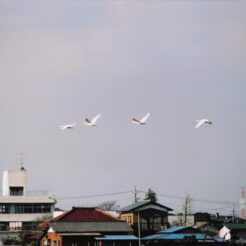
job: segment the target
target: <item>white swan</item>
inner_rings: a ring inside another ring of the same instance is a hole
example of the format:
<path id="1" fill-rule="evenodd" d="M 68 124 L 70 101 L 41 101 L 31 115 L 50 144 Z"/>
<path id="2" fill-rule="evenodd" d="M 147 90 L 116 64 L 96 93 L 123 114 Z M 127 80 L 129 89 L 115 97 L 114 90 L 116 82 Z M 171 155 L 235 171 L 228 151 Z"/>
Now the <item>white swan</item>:
<path id="1" fill-rule="evenodd" d="M 196 120 L 197 124 L 196 124 L 195 128 L 197 128 L 201 126 L 206 123 L 212 125 L 212 122 L 210 120 L 206 119 L 199 119 L 201 120 Z"/>
<path id="2" fill-rule="evenodd" d="M 91 120 L 90 121 L 87 117 L 83 123 L 84 125 L 89 126 L 96 126 L 96 123 L 99 118 L 100 118 L 101 114 L 99 114 L 96 116 Z"/>
<path id="3" fill-rule="evenodd" d="M 150 115 L 150 113 L 147 113 L 141 120 L 135 119 L 137 118 L 132 118 L 132 123 L 136 124 L 141 125 L 147 124 L 147 122 L 146 122 L 148 118 Z"/>
<path id="4" fill-rule="evenodd" d="M 72 129 L 75 127 L 76 123 L 72 123 L 72 124 L 63 125 L 59 126 L 61 130 Z"/>

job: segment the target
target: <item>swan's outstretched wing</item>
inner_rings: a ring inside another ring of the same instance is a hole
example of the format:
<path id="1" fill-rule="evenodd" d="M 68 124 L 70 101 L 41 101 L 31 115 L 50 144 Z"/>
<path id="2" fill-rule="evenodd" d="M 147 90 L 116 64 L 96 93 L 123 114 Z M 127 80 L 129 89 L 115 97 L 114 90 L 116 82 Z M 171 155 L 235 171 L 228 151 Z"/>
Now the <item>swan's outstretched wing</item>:
<path id="1" fill-rule="evenodd" d="M 140 121 L 140 123 L 145 123 L 148 118 L 150 115 L 150 113 L 147 113 Z"/>
<path id="2" fill-rule="evenodd" d="M 62 130 L 65 130 L 66 128 L 66 126 L 59 125 L 61 126 L 58 127 Z"/>
<path id="3" fill-rule="evenodd" d="M 196 120 L 197 124 L 195 127 L 196 129 L 205 123 L 207 121 L 204 119 L 200 119 L 202 120 Z"/>
<path id="4" fill-rule="evenodd" d="M 99 118 L 100 118 L 101 114 L 98 114 L 98 115 L 94 117 L 91 121 L 92 124 L 94 125 Z"/>

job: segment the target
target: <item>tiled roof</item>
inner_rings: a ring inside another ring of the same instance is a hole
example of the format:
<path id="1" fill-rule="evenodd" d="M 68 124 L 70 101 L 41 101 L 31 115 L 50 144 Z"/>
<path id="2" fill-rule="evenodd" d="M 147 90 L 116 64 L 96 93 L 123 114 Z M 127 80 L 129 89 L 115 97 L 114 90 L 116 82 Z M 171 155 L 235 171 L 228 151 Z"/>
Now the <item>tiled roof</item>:
<path id="1" fill-rule="evenodd" d="M 153 202 L 149 200 L 144 200 L 130 205 L 121 209 L 122 212 L 130 212 L 143 211 L 141 210 L 152 208 L 158 210 L 166 211 L 170 211 L 174 210 L 170 208 L 156 202 Z"/>
<path id="2" fill-rule="evenodd" d="M 52 221 L 71 221 L 75 222 L 84 221 L 94 221 L 92 222 L 101 221 L 118 221 L 117 219 L 110 215 L 97 208 L 79 207 L 74 207 L 72 210 L 65 213 L 60 216 L 57 217 L 52 219 Z"/>
<path id="3" fill-rule="evenodd" d="M 76 222 L 58 221 L 54 221 L 50 222 L 50 226 L 54 231 L 58 233 L 73 232 L 133 232 L 132 228 L 129 226 L 127 222 L 123 221 L 119 221 L 115 220 L 116 221 L 106 221 L 104 222 L 100 221 L 94 222 L 96 221 L 86 222 Z"/>

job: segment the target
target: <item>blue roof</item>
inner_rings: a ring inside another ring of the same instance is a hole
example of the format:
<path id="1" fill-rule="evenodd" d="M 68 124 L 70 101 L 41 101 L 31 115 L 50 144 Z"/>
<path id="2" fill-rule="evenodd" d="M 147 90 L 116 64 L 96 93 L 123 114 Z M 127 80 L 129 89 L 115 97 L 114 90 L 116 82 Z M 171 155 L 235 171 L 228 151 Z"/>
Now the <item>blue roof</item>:
<path id="1" fill-rule="evenodd" d="M 168 233 L 172 233 L 182 230 L 186 228 L 190 228 L 187 226 L 174 226 L 167 229 L 164 229 L 160 231 L 156 232 L 159 234 Z"/>
<path id="2" fill-rule="evenodd" d="M 144 236 L 143 240 L 180 240 L 184 239 L 188 237 L 191 237 L 197 240 L 210 240 L 213 238 L 211 237 L 201 233 L 182 233 L 178 234 L 174 233 L 172 234 L 162 234 L 160 235 L 156 234 L 151 236 L 145 237 Z M 156 237 L 153 237 L 154 236 Z"/>
<path id="3" fill-rule="evenodd" d="M 225 238 L 223 237 L 215 237 L 214 240 L 218 242 L 224 242 L 225 240 Z"/>
<path id="4" fill-rule="evenodd" d="M 96 240 L 111 241 L 127 240 L 138 240 L 138 238 L 136 236 L 132 235 L 106 235 L 103 237 L 99 237 L 95 238 Z"/>
<path id="5" fill-rule="evenodd" d="M 158 234 L 154 234 L 154 235 L 147 236 L 142 238 L 144 240 L 148 240 L 157 239 L 162 235 Z"/>

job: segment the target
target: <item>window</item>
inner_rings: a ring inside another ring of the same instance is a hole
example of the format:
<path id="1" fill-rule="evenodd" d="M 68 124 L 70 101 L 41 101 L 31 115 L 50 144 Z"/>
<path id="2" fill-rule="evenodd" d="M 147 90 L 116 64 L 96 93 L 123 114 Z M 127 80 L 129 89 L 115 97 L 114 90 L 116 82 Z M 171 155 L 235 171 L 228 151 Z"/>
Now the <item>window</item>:
<path id="1" fill-rule="evenodd" d="M 60 241 L 54 240 L 52 244 L 52 246 L 58 246 L 58 242 Z"/>
<path id="2" fill-rule="evenodd" d="M 22 228 L 22 222 L 11 222 L 10 221 L 9 226 L 10 231 L 20 231 Z"/>
<path id="3" fill-rule="evenodd" d="M 133 222 L 131 220 L 131 216 L 128 216 L 127 222 L 129 223 Z"/>
<path id="4" fill-rule="evenodd" d="M 0 213 L 6 213 L 6 209 L 5 205 L 0 205 Z"/>
<path id="5" fill-rule="evenodd" d="M 50 213 L 51 211 L 51 205 L 49 204 L 43 204 L 42 207 L 42 212 L 45 213 Z"/>
<path id="6" fill-rule="evenodd" d="M 33 213 L 33 208 L 32 204 L 25 204 L 24 207 L 24 213 Z"/>
<path id="7" fill-rule="evenodd" d="M 24 191 L 24 187 L 10 187 L 10 196 L 23 196 Z"/>
<path id="8" fill-rule="evenodd" d="M 23 213 L 23 205 L 21 204 L 15 204 L 15 213 Z"/>
<path id="9" fill-rule="evenodd" d="M 42 206 L 39 204 L 34 204 L 33 207 L 33 212 L 36 213 L 41 213 L 42 211 Z"/>
<path id="10" fill-rule="evenodd" d="M 9 214 L 9 213 L 13 214 L 32 213 L 51 213 L 51 204 L 30 203 L 28 203 L 20 204 L 16 203 L 18 204 L 0 204 L 0 214 Z"/>
<path id="11" fill-rule="evenodd" d="M 46 239 L 44 242 L 44 245 L 46 246 L 50 246 L 51 244 L 51 240 L 50 239 Z"/>

